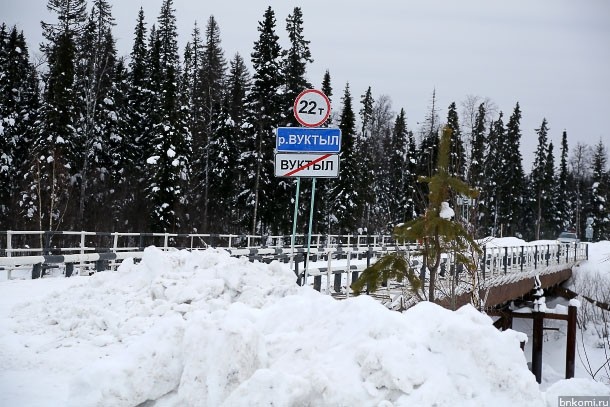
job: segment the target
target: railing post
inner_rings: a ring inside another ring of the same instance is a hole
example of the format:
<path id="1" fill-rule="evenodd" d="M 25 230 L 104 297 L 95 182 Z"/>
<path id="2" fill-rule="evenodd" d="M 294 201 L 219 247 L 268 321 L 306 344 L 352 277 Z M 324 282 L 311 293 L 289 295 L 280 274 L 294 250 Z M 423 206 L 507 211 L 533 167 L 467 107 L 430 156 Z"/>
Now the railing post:
<path id="1" fill-rule="evenodd" d="M 521 246 L 520 263 L 520 271 L 523 272 L 524 254 L 524 246 Z"/>
<path id="2" fill-rule="evenodd" d="M 505 254 L 504 252 L 503 262 L 504 274 L 507 274 L 507 270 L 508 256 L 508 247 L 503 248 L 505 249 Z"/>
<path id="3" fill-rule="evenodd" d="M 52 231 L 45 231 L 44 234 L 44 240 L 43 255 L 49 255 L 50 253 L 50 243 Z"/>
<path id="4" fill-rule="evenodd" d="M 534 264 L 534 269 L 537 269 L 538 257 L 538 245 L 535 246 Z"/>
<path id="5" fill-rule="evenodd" d="M 12 257 L 12 231 L 7 231 L 7 247 L 6 249 L 7 257 Z"/>
<path id="6" fill-rule="evenodd" d="M 547 245 L 547 252 L 545 258 L 546 256 L 546 264 L 547 268 L 549 266 L 550 252 L 550 245 Z"/>
<path id="7" fill-rule="evenodd" d="M 118 248 L 118 236 L 119 236 L 118 232 L 114 232 L 113 235 L 113 252 L 116 253 Z"/>

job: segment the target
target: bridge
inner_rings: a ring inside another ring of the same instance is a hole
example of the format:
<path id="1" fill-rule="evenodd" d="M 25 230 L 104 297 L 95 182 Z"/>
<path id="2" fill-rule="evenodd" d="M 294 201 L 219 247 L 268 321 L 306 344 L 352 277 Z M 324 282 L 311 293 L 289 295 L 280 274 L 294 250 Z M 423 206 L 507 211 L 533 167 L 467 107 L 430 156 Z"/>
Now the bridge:
<path id="1" fill-rule="evenodd" d="M 256 260 L 269 262 L 273 260 L 287 262 L 295 272 L 299 284 L 308 284 L 317 290 L 343 299 L 354 294 L 349 287 L 364 269 L 382 255 L 394 252 L 404 253 L 409 258 L 411 267 L 426 282 L 426 270 L 417 254 L 418 245 L 394 241 L 390 235 L 312 235 L 309 254 L 305 248 L 306 236 L 297 234 L 294 249 L 290 246 L 291 236 L 267 236 L 220 234 L 196 234 L 100 232 L 0 231 L 0 273 L 4 272 L 7 279 L 15 278 L 16 272 L 20 277 L 39 278 L 54 271 L 69 277 L 77 270 L 82 275 L 114 268 L 125 258 L 141 259 L 145 247 L 153 245 L 165 251 L 178 249 L 195 250 L 214 248 L 226 250 L 232 256 L 246 256 L 252 261 Z M 551 242 L 543 244 L 529 244 L 518 246 L 498 246 L 488 243 L 479 259 L 476 276 L 465 272 L 460 264 L 455 264 L 452 254 L 444 254 L 437 283 L 439 303 L 447 307 L 455 308 L 469 302 L 474 286 L 478 287 L 478 294 L 485 307 L 490 308 L 527 295 L 534 288 L 534 279 L 538 277 L 543 289 L 557 286 L 571 277 L 572 266 L 588 257 L 586 243 L 562 244 Z M 376 292 L 368 294 L 375 296 L 387 306 L 394 309 L 405 309 L 422 299 L 409 291 L 409 287 L 395 281 L 388 281 Z"/>

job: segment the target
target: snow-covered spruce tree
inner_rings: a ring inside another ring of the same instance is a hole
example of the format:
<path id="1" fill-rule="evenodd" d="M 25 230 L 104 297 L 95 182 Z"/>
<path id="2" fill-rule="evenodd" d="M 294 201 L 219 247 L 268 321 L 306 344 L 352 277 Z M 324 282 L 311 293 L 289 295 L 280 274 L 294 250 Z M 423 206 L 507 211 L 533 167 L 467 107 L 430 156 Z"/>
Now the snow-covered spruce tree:
<path id="1" fill-rule="evenodd" d="M 558 210 L 557 209 L 557 192 L 556 194 L 557 184 L 555 172 L 555 168 L 554 147 L 552 142 L 550 142 L 548 148 L 548 152 L 546 161 L 545 176 L 550 197 L 548 200 L 548 208 L 549 214 L 547 217 L 547 227 L 545 231 L 545 237 L 551 239 L 556 237 L 561 230 L 557 225 L 556 222 Z"/>
<path id="2" fill-rule="evenodd" d="M 315 230 L 319 233 L 330 233 L 331 217 L 331 203 L 333 199 L 331 193 L 335 184 L 335 179 L 324 179 L 324 180 L 318 184 L 318 189 L 316 193 L 315 206 L 317 223 L 316 224 L 317 228 Z M 329 70 L 326 70 L 321 83 L 321 90 L 331 101 L 331 113 L 328 120 L 320 126 L 325 127 L 331 127 L 334 121 L 335 112 L 332 104 L 333 88 L 332 90 L 331 76 Z"/>
<path id="3" fill-rule="evenodd" d="M 588 207 L 588 217 L 593 218 L 593 241 L 610 240 L 610 204 L 608 200 L 609 190 L 609 182 L 606 171 L 606 166 L 608 158 L 606 148 L 601 139 L 593 148 L 593 153 L 591 165 L 592 180 L 590 199 Z"/>
<path id="4" fill-rule="evenodd" d="M 465 179 L 465 166 L 466 162 L 464 149 L 457 111 L 455 102 L 452 102 L 448 108 L 447 125 L 452 131 L 450 150 L 450 165 L 449 170 L 451 175 L 464 179 Z"/>
<path id="5" fill-rule="evenodd" d="M 152 61 L 155 66 L 151 67 L 151 81 L 158 75 L 157 112 L 152 111 L 154 121 L 152 125 L 151 140 L 153 149 L 152 156 L 148 158 L 150 177 L 147 192 L 152 204 L 152 214 L 151 225 L 154 231 L 170 232 L 179 230 L 183 222 L 185 192 L 183 188 L 186 184 L 190 137 L 181 104 L 178 83 L 180 75 L 177 40 L 177 32 L 173 0 L 164 0 L 158 20 L 158 28 L 151 53 L 151 59 L 158 56 L 158 61 Z"/>
<path id="6" fill-rule="evenodd" d="M 133 137 L 127 133 L 127 123 L 130 111 L 128 101 L 130 89 L 129 82 L 129 75 L 126 62 L 123 58 L 119 58 L 115 65 L 113 83 L 108 95 L 113 108 L 105 111 L 110 114 L 106 116 L 110 122 L 106 128 L 108 132 L 107 139 L 107 157 L 109 161 L 108 174 L 105 184 L 108 190 L 105 195 L 107 208 L 111 209 L 111 216 L 106 216 L 103 225 L 98 226 L 96 230 L 117 230 L 126 231 L 131 224 L 127 223 L 128 219 L 125 214 L 131 203 L 133 193 L 132 189 L 134 172 L 132 172 L 134 164 L 132 160 L 133 142 Z"/>
<path id="7" fill-rule="evenodd" d="M 123 207 L 123 215 L 125 219 L 124 230 L 133 231 L 150 230 L 150 215 L 152 211 L 152 205 L 146 197 L 146 189 L 148 185 L 149 172 L 146 160 L 153 155 L 152 128 L 156 103 L 156 95 L 152 88 L 157 85 L 151 80 L 152 66 L 152 59 L 147 46 L 147 32 L 143 9 L 140 7 L 134 32 L 134 38 L 130 57 L 128 75 L 128 90 L 126 95 L 127 113 L 125 119 L 125 130 L 123 135 L 126 147 L 124 153 L 126 163 L 126 173 L 131 175 L 125 178 L 125 193 Z M 156 34 L 151 34 L 151 45 L 154 45 L 152 38 L 156 38 Z M 157 53 L 156 63 L 158 67 L 158 51 Z"/>
<path id="8" fill-rule="evenodd" d="M 277 181 L 274 176 L 273 157 L 275 136 L 274 132 L 279 123 L 284 122 L 282 89 L 284 82 L 282 75 L 281 49 L 278 37 L 275 32 L 276 23 L 275 14 L 271 7 L 268 7 L 258 27 L 259 38 L 255 43 L 251 58 L 254 72 L 248 107 L 248 118 L 244 128 L 247 132 L 245 139 L 244 148 L 241 152 L 240 162 L 241 176 L 244 181 L 243 188 L 239 196 L 239 205 L 243 208 L 247 208 L 242 221 L 252 234 L 276 231 L 289 224 L 290 213 L 284 208 L 278 212 L 274 204 L 274 195 L 277 189 Z"/>
<path id="9" fill-rule="evenodd" d="M 589 188 L 591 176 L 590 172 L 591 168 L 591 162 L 589 154 L 590 146 L 579 142 L 573 149 L 570 159 L 570 163 L 572 183 L 570 187 L 574 192 L 574 225 L 578 236 L 582 236 L 585 229 L 585 224 L 588 216 L 586 211 L 589 200 L 590 192 Z"/>
<path id="10" fill-rule="evenodd" d="M 331 228 L 332 233 L 342 234 L 351 233 L 358 227 L 357 220 L 359 217 L 359 210 L 358 206 L 359 200 L 358 191 L 353 187 L 359 182 L 358 175 L 359 172 L 358 167 L 362 163 L 356 161 L 355 156 L 355 148 L 357 140 L 356 129 L 356 118 L 352 106 L 352 98 L 348 83 L 345 88 L 342 100 L 343 104 L 343 108 L 340 117 L 339 127 L 342 133 L 341 163 L 340 167 L 341 169 L 339 176 L 336 180 L 333 191 L 331 193 L 334 198 L 331 213 L 336 221 Z"/>
<path id="11" fill-rule="evenodd" d="M 499 186 L 503 181 L 503 168 L 505 164 L 505 158 L 502 152 L 502 145 L 504 142 L 506 130 L 503 121 L 503 113 L 500 111 L 498 119 L 491 123 L 489 133 L 487 139 L 487 152 L 484 164 L 481 188 L 481 197 L 479 200 L 479 208 L 478 217 L 481 233 L 486 236 L 499 236 L 499 201 L 502 199 Z"/>
<path id="12" fill-rule="evenodd" d="M 474 198 L 478 193 L 463 181 L 449 173 L 450 159 L 451 129 L 445 126 L 441 137 L 434 176 L 422 177 L 421 181 L 429 185 L 428 207 L 424 215 L 395 228 L 394 235 L 398 241 L 422 242 L 421 253 L 430 275 L 427 297 L 428 301 L 436 301 L 436 279 L 443 253 L 453 253 L 457 262 L 464 265 L 470 276 L 475 276 L 471 281 L 472 302 L 477 308 L 481 306 L 478 296 L 478 284 L 476 280 L 476 255 L 480 252 L 480 248 L 462 224 L 452 219 L 453 215 L 448 203 L 451 192 Z M 351 287 L 357 295 L 367 286 L 369 291 L 375 291 L 380 285 L 382 281 L 387 279 L 408 280 L 413 291 L 417 294 L 423 287 L 423 283 L 410 266 L 407 258 L 402 253 L 393 253 L 383 257 L 364 271 L 360 277 Z"/>
<path id="13" fill-rule="evenodd" d="M 525 178 L 522 163 L 522 157 L 520 151 L 520 146 L 521 132 L 520 128 L 521 112 L 518 102 L 506 126 L 506 138 L 500 141 L 502 159 L 504 164 L 502 168 L 502 182 L 498 184 L 500 197 L 498 197 L 499 217 L 499 223 L 502 229 L 502 235 L 509 236 L 518 236 L 523 226 L 521 222 L 524 216 L 524 188 Z"/>
<path id="14" fill-rule="evenodd" d="M 43 34 L 47 42 L 41 46 L 47 57 L 48 72 L 42 76 L 45 84 L 40 113 L 40 124 L 37 137 L 31 147 L 33 159 L 28 175 L 28 193 L 24 203 L 27 211 L 35 221 L 35 226 L 40 230 L 54 230 L 60 227 L 68 229 L 73 228 L 77 200 L 73 199 L 72 177 L 76 175 L 75 164 L 77 160 L 79 148 L 78 143 L 77 116 L 78 112 L 75 85 L 75 65 L 77 58 L 76 40 L 82 31 L 86 20 L 85 0 L 49 0 L 47 8 L 57 14 L 57 24 L 42 23 Z"/>
<path id="15" fill-rule="evenodd" d="M 313 60 L 309 46 L 310 41 L 305 40 L 303 32 L 303 15 L 300 7 L 295 7 L 292 14 L 289 15 L 286 20 L 286 29 L 289 41 L 289 48 L 282 52 L 284 81 L 284 115 L 286 119 L 285 125 L 290 126 L 300 126 L 293 114 L 293 104 L 297 96 L 304 90 L 312 87 L 311 83 L 306 79 L 307 65 L 313 62 Z"/>
<path id="16" fill-rule="evenodd" d="M 433 174 L 438 152 L 440 121 L 436 104 L 436 92 L 434 88 L 429 111 L 426 116 L 424 124 L 420 130 L 419 158 L 417 164 L 417 176 L 430 176 Z M 427 185 L 417 182 L 417 197 L 416 206 L 419 213 L 423 213 L 427 207 L 427 202 L 426 198 L 428 194 Z"/>
<path id="17" fill-rule="evenodd" d="M 395 186 L 391 183 L 390 166 L 390 158 L 392 154 L 392 132 L 394 115 L 391 100 L 387 95 L 381 95 L 374 101 L 371 119 L 369 126 L 369 138 L 359 140 L 357 161 L 363 164 L 360 168 L 361 172 L 357 186 L 359 190 L 360 204 L 362 211 L 359 226 L 369 224 L 376 232 L 387 232 L 389 224 L 393 224 L 401 220 L 393 218 L 395 214 L 391 212 L 390 205 L 392 190 Z"/>
<path id="18" fill-rule="evenodd" d="M 30 149 L 36 134 L 36 124 L 40 100 L 38 77 L 34 67 L 30 61 L 28 49 L 24 35 L 14 27 L 8 32 L 3 24 L 0 28 L 0 230 L 23 230 L 33 226 L 28 224 L 28 214 L 22 212 L 20 201 L 24 196 L 29 196 L 26 181 L 31 158 Z"/>
<path id="19" fill-rule="evenodd" d="M 77 41 L 77 52 L 79 56 L 75 68 L 75 85 L 77 101 L 77 126 L 78 130 L 76 140 L 77 150 L 74 157 L 73 170 L 78 206 L 75 222 L 76 229 L 106 230 L 111 225 L 98 223 L 112 219 L 104 215 L 112 200 L 108 195 L 112 188 L 109 176 L 111 169 L 110 149 L 111 139 L 121 138 L 113 91 L 117 58 L 114 40 L 111 33 L 114 22 L 108 2 L 104 0 L 95 0 L 85 28 Z"/>
<path id="20" fill-rule="evenodd" d="M 468 174 L 467 178 L 469 185 L 480 191 L 484 184 L 484 174 L 486 151 L 486 112 L 485 103 L 480 103 L 474 120 L 471 137 L 472 135 L 470 158 L 470 164 L 468 167 Z M 471 222 L 473 226 L 474 237 L 478 237 L 482 234 L 484 234 L 480 219 L 479 206 L 480 200 L 485 196 L 483 192 L 473 207 Z"/>
<path id="21" fill-rule="evenodd" d="M 392 133 L 392 139 L 389 160 L 389 177 L 392 188 L 390 189 L 389 204 L 390 218 L 399 222 L 404 222 L 412 218 L 412 214 L 407 214 L 408 206 L 408 201 L 411 194 L 411 174 L 409 174 L 408 160 L 409 156 L 408 134 L 405 111 L 402 108 L 400 112 L 396 117 Z"/>
<path id="22" fill-rule="evenodd" d="M 485 118 L 487 114 L 484 103 L 481 103 L 474 120 L 474 125 L 472 131 L 472 140 L 470 154 L 470 165 L 468 168 L 468 183 L 475 188 L 479 188 L 483 185 L 485 162 L 486 151 L 485 147 L 487 143 L 487 139 L 485 135 L 486 127 L 486 123 Z"/>
<path id="23" fill-rule="evenodd" d="M 223 100 L 227 65 L 221 44 L 220 29 L 214 17 L 210 16 L 207 23 L 205 32 L 201 78 L 201 93 L 203 104 L 203 137 L 198 137 L 196 145 L 193 151 L 193 172 L 198 175 L 196 182 L 197 186 L 202 192 L 202 200 L 194 206 L 202 209 L 200 226 L 202 231 L 207 231 L 212 219 L 217 219 L 216 213 L 210 211 L 211 202 L 218 202 L 218 194 L 211 187 L 213 174 L 212 169 L 221 165 L 223 158 L 212 154 L 210 147 L 212 143 L 223 144 L 226 140 L 217 140 L 214 125 L 214 121 L 219 113 Z"/>
<path id="24" fill-rule="evenodd" d="M 237 195 L 244 181 L 240 176 L 239 165 L 239 159 L 242 141 L 246 134 L 243 127 L 246 116 L 246 106 L 248 90 L 250 85 L 250 77 L 244 59 L 237 53 L 230 62 L 230 67 L 226 82 L 226 90 L 223 103 L 218 114 L 212 121 L 213 137 L 209 146 L 210 156 L 215 158 L 212 162 L 210 181 L 210 189 L 213 193 L 213 198 L 210 202 L 210 212 L 214 214 L 210 222 L 210 232 L 239 233 L 244 231 L 237 226 L 242 211 L 237 204 Z"/>
<path id="25" fill-rule="evenodd" d="M 204 44 L 198 24 L 195 22 L 190 41 L 185 45 L 182 77 L 180 83 L 181 87 L 180 91 L 182 100 L 186 123 L 192 138 L 190 163 L 188 180 L 189 184 L 186 194 L 188 195 L 188 203 L 191 208 L 196 207 L 198 210 L 188 212 L 189 224 L 184 226 L 195 231 L 199 231 L 203 220 L 203 205 L 204 174 L 202 162 L 206 157 L 202 155 L 204 151 L 205 123 L 207 116 L 204 110 L 205 101 L 204 101 L 202 80 Z"/>
<path id="26" fill-rule="evenodd" d="M 540 240 L 541 236 L 541 231 L 547 228 L 550 215 L 551 185 L 548 184 L 547 169 L 547 160 L 549 152 L 548 139 L 548 128 L 546 118 L 544 118 L 540 126 L 536 131 L 538 138 L 538 144 L 530 177 L 531 178 L 530 185 L 531 193 L 529 198 L 530 202 L 529 209 L 531 213 L 530 218 L 534 221 L 535 229 L 532 237 L 536 240 Z"/>
<path id="27" fill-rule="evenodd" d="M 555 200 L 557 204 L 557 217 L 555 220 L 556 227 L 560 230 L 568 230 L 574 223 L 574 197 L 573 190 L 568 187 L 571 175 L 568 170 L 568 151 L 567 132 L 564 130 L 562 134 L 561 153 L 557 183 L 557 187 L 555 190 Z"/>
<path id="28" fill-rule="evenodd" d="M 289 45 L 282 53 L 282 66 L 284 83 L 283 94 L 283 121 L 282 126 L 301 126 L 296 119 L 293 110 L 294 101 L 303 90 L 313 88 L 306 76 L 307 67 L 313 60 L 309 46 L 310 41 L 305 39 L 303 31 L 303 14 L 300 7 L 294 7 L 293 11 L 286 19 L 286 31 L 288 35 Z M 307 226 L 311 201 L 312 181 L 308 179 L 301 179 L 300 188 L 300 203 L 298 220 L 301 226 L 298 231 L 307 230 Z M 296 180 L 277 178 L 277 184 L 278 210 L 282 213 L 281 207 L 290 208 L 290 214 L 294 210 L 290 200 L 294 197 Z M 315 194 L 319 196 L 324 189 L 326 180 L 318 178 L 316 182 L 316 190 Z M 319 207 L 314 206 L 315 213 L 314 219 L 319 219 Z M 321 201 L 315 197 L 316 204 Z"/>

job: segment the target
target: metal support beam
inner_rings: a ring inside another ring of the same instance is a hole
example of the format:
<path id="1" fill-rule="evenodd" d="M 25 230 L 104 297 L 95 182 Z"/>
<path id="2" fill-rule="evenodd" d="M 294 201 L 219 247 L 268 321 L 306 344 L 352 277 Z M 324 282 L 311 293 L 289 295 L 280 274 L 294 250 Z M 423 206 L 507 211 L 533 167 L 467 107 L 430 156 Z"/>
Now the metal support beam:
<path id="1" fill-rule="evenodd" d="M 577 321 L 577 307 L 571 305 L 568 307 L 567 332 L 566 357 L 566 369 L 565 378 L 567 379 L 574 378 L 575 368 L 576 341 Z"/>
<path id="2" fill-rule="evenodd" d="M 532 359 L 531 366 L 532 372 L 535 376 L 538 383 L 541 383 L 542 371 L 542 361 L 543 339 L 543 334 L 544 312 L 533 312 L 533 332 L 532 336 L 533 341 L 532 344 Z"/>

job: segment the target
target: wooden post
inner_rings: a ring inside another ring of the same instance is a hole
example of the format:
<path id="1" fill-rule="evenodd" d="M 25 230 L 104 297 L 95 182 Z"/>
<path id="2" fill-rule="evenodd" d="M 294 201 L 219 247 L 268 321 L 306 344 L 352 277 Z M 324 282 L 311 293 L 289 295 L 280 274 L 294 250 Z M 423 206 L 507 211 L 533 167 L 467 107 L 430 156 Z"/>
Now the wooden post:
<path id="1" fill-rule="evenodd" d="M 532 359 L 532 372 L 535 376 L 538 383 L 541 383 L 542 365 L 543 336 L 544 313 L 535 311 L 537 312 L 533 312 L 533 328 Z"/>
<path id="2" fill-rule="evenodd" d="M 338 272 L 334 274 L 334 290 L 337 294 L 338 293 L 341 291 L 341 285 L 342 275 L 341 271 L 338 271 Z"/>
<path id="3" fill-rule="evenodd" d="M 65 268 L 65 277 L 71 277 L 71 276 L 73 273 L 74 268 L 74 264 L 72 263 L 66 263 Z"/>
<path id="4" fill-rule="evenodd" d="M 576 339 L 577 321 L 577 306 L 570 305 L 568 308 L 567 331 L 566 356 L 566 373 L 565 378 L 567 379 L 574 378 L 575 368 Z"/>
<path id="5" fill-rule="evenodd" d="M 314 276 L 314 281 L 313 286 L 314 290 L 318 291 L 319 293 L 321 290 L 321 284 L 322 278 L 321 280 L 321 275 L 318 275 Z"/>

